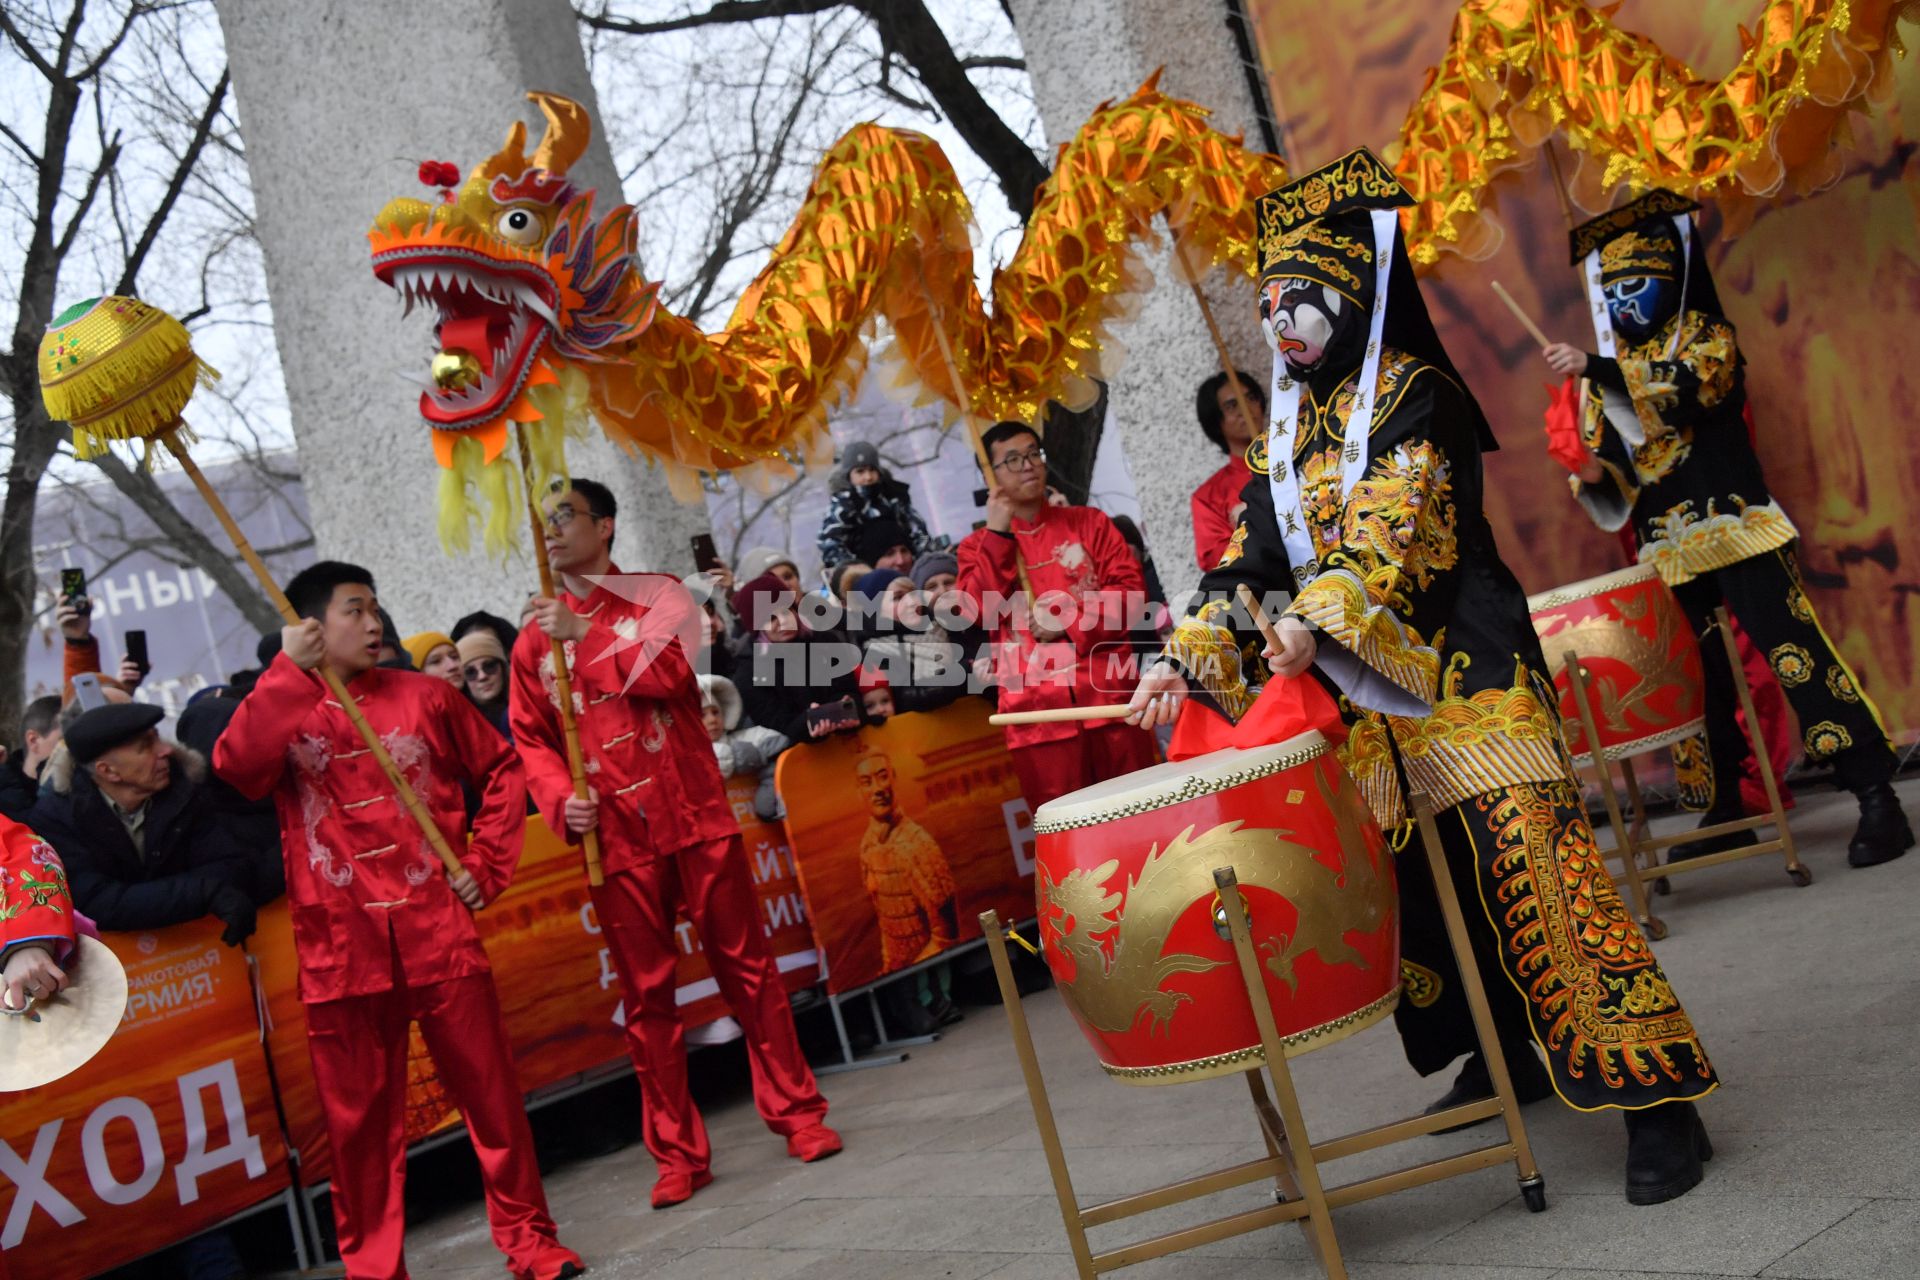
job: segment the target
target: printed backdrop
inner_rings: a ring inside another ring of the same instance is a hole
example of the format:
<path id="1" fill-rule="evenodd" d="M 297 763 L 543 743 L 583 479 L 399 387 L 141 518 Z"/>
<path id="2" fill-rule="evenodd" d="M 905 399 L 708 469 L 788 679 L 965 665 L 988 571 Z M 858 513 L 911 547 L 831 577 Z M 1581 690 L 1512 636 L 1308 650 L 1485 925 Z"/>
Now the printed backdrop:
<path id="1" fill-rule="evenodd" d="M 1920 74 L 1910 61 L 1895 61 L 1889 100 L 1855 125 L 1856 148 L 1839 183 L 1817 196 L 1763 208 L 1749 231 L 1736 241 L 1711 240 L 1710 259 L 1723 303 L 1741 335 L 1762 457 L 1771 488 L 1803 532 L 1802 565 L 1827 629 L 1877 700 L 1897 740 L 1911 740 L 1920 721 L 1920 527 L 1906 515 L 1920 506 L 1920 455 L 1908 409 L 1920 398 Z M 1505 447 L 1488 460 L 1489 515 L 1504 553 L 1530 592 L 1616 568 L 1623 559 L 1612 537 L 1595 530 L 1566 494 L 1564 474 L 1544 453 L 1541 420 L 1549 375 L 1531 342 L 1487 288 L 1498 278 L 1553 337 L 1591 347 L 1592 332 L 1566 251 L 1565 224 L 1547 167 L 1507 175 L 1494 189 L 1506 243 L 1483 264 L 1448 259 L 1425 282 L 1428 303 L 1451 355 L 1486 409 Z M 1302 172 L 1363 144 L 1379 150 L 1395 140 L 1407 110 L 1446 48 L 1456 2 L 1247 0 L 1290 166 Z M 1646 34 L 1702 76 L 1722 76 L 1740 57 L 1739 23 L 1754 24 L 1765 7 L 1757 0 L 1624 0 L 1612 17 L 1617 26 Z M 1704 224 L 1715 237 L 1718 218 L 1708 209 Z"/>

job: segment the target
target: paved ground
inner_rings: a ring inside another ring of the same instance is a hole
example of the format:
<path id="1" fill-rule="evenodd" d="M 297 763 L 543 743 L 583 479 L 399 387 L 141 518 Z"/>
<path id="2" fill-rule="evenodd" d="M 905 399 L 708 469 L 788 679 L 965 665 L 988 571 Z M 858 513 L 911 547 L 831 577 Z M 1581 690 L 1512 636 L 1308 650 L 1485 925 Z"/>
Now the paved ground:
<path id="1" fill-rule="evenodd" d="M 1796 890 L 1773 859 L 1756 859 L 1683 879 L 1659 907 L 1674 931 L 1657 950 L 1702 1031 L 1726 1085 L 1701 1107 L 1718 1151 L 1705 1184 L 1677 1203 L 1636 1210 L 1621 1195 L 1625 1135 L 1619 1120 L 1543 1103 L 1525 1112 L 1551 1198 L 1547 1214 L 1527 1214 L 1506 1166 L 1341 1211 L 1336 1225 L 1354 1276 L 1374 1280 L 1611 1280 L 1670 1275 L 1909 1280 L 1920 1272 L 1920 1112 L 1912 1066 L 1920 1009 L 1914 905 L 1920 901 L 1920 855 L 1865 872 L 1844 865 L 1852 801 L 1823 791 L 1803 797 L 1794 823 L 1817 882 Z M 902 1066 L 832 1076 L 824 1082 L 848 1151 L 812 1168 L 791 1162 L 740 1097 L 710 1114 L 718 1180 L 687 1204 L 662 1213 L 647 1207 L 654 1166 L 639 1147 L 557 1168 L 547 1184 L 564 1236 L 604 1278 L 753 1280 L 1053 1280 L 1074 1275 L 1001 1010 L 985 1007 Z M 1027 999 L 1082 1198 L 1102 1198 L 1255 1156 L 1261 1151 L 1238 1079 L 1141 1090 L 1106 1080 L 1051 991 Z M 1417 1111 L 1440 1088 L 1408 1070 L 1388 1026 L 1306 1057 L 1295 1069 L 1315 1133 L 1330 1134 Z M 1134 1279 L 1277 1280 L 1318 1275 L 1290 1224 L 1119 1273 Z M 416 1226 L 409 1239 L 415 1274 L 493 1280 L 501 1272 L 476 1201 Z M 1263 1192 L 1251 1186 L 1176 1211 L 1192 1220 L 1259 1205 Z M 1397 1165 L 1472 1144 L 1470 1134 L 1380 1153 Z M 1336 1166 L 1337 1180 L 1387 1163 L 1363 1158 Z M 1902 784 L 1909 811 L 1920 814 L 1920 780 Z"/>

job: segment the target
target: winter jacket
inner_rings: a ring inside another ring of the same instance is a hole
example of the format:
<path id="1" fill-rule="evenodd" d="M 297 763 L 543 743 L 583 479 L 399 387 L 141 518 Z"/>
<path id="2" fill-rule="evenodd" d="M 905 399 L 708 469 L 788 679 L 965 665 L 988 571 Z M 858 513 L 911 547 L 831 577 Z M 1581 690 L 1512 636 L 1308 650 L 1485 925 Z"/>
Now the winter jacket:
<path id="1" fill-rule="evenodd" d="M 780 733 L 752 725 L 744 716 L 744 704 L 737 687 L 727 678 L 703 674 L 697 677 L 703 711 L 710 704 L 718 707 L 722 713 L 723 737 L 713 743 L 717 765 L 724 779 L 744 775 L 758 775 L 758 782 L 754 802 L 754 813 L 763 821 L 772 822 L 785 815 L 775 787 L 775 766 L 778 756 L 792 745 L 792 741 Z"/>
<path id="2" fill-rule="evenodd" d="M 244 831 L 232 824 L 208 798 L 208 770 L 205 758 L 187 748 L 174 747 L 170 785 L 150 799 L 143 827 L 143 850 L 137 847 L 87 769 L 77 767 L 65 749 L 58 748 L 43 767 L 49 783 L 28 815 L 28 825 L 57 850 L 66 866 L 75 905 L 105 930 L 145 930 L 162 928 L 209 916 L 216 894 L 230 886 L 243 891 L 258 905 L 260 888 Z"/>
<path id="3" fill-rule="evenodd" d="M 954 634 L 934 625 L 927 630 L 900 629 L 875 635 L 865 643 L 863 665 L 886 676 L 897 713 L 932 711 L 950 705 L 969 693 L 981 692 L 971 677 L 971 661 L 985 640 L 982 632 Z"/>
<path id="4" fill-rule="evenodd" d="M 823 567 L 831 568 L 859 560 L 860 535 L 866 525 L 883 520 L 895 522 L 904 531 L 915 556 L 922 554 L 933 545 L 926 524 L 914 507 L 909 486 L 882 471 L 882 480 L 871 486 L 855 486 L 845 482 L 832 493 L 817 543 Z"/>
<path id="5" fill-rule="evenodd" d="M 836 631 L 815 632 L 802 629 L 797 639 L 772 646 L 761 639 L 740 666 L 738 685 L 748 718 L 761 727 L 772 729 L 796 743 L 811 742 L 805 716 L 810 707 L 852 697 L 858 707 L 858 646 Z"/>
<path id="6" fill-rule="evenodd" d="M 24 822 L 39 797 L 40 781 L 26 774 L 22 764 L 26 751 L 22 748 L 10 753 L 5 761 L 0 762 L 0 815 L 18 822 Z"/>

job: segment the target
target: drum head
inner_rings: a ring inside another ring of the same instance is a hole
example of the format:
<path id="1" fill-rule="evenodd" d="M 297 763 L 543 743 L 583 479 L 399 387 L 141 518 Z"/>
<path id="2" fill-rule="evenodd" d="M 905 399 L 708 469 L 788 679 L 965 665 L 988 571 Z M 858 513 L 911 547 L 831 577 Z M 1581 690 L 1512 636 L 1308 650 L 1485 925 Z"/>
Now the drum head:
<path id="1" fill-rule="evenodd" d="M 67 988 L 56 996 L 31 1002 L 25 1013 L 0 1012 L 0 1092 L 26 1091 L 56 1081 L 83 1066 L 105 1045 L 123 1021 L 128 999 L 128 980 L 119 958 L 99 940 L 81 935 L 76 952 L 65 967 L 70 980 Z"/>
<path id="2" fill-rule="evenodd" d="M 1036 831 L 1078 826 L 1115 817 L 1124 812 L 1140 812 L 1224 790 L 1312 759 L 1328 750 L 1326 740 L 1317 730 L 1310 730 L 1284 742 L 1253 749 L 1227 749 L 1183 761 L 1165 763 L 1110 779 L 1068 794 L 1040 806 L 1034 817 Z"/>
<path id="3" fill-rule="evenodd" d="M 1535 615 L 1543 610 L 1557 608 L 1573 601 L 1604 595 L 1623 586 L 1659 578 L 1656 569 L 1650 564 L 1638 564 L 1613 572 L 1552 589 L 1527 597 L 1528 612 Z"/>

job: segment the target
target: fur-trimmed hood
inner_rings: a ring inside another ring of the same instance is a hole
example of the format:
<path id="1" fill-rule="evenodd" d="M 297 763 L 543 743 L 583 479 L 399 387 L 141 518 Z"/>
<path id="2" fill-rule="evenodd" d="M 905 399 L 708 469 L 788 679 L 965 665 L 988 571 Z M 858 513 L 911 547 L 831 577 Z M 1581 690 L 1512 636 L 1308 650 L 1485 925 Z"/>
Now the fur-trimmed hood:
<path id="1" fill-rule="evenodd" d="M 65 743 L 57 744 L 42 768 L 42 781 L 57 794 L 69 795 L 72 790 L 76 764 Z M 166 740 L 176 764 L 176 775 L 196 785 L 205 783 L 211 775 L 210 765 L 202 754 L 177 742 Z"/>

